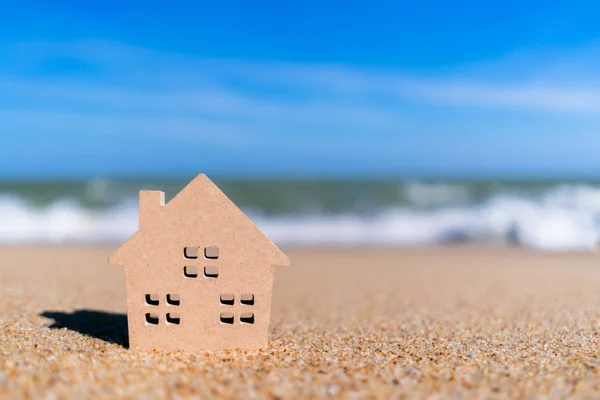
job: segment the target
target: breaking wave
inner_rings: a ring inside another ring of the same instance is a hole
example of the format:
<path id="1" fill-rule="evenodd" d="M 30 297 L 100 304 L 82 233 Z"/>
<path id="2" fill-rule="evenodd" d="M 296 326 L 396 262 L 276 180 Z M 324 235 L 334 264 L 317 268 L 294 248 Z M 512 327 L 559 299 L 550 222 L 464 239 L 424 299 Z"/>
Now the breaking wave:
<path id="1" fill-rule="evenodd" d="M 418 186 L 411 187 L 413 202 L 426 203 L 429 207 L 417 207 L 413 204 L 401 204 L 374 209 L 369 212 L 289 213 L 269 214 L 246 209 L 249 215 L 270 238 L 278 244 L 315 246 L 324 245 L 346 246 L 355 245 L 411 246 L 440 244 L 461 241 L 502 242 L 545 251 L 594 250 L 600 236 L 600 188 L 587 185 L 558 185 L 535 195 L 496 193 L 478 202 L 467 202 L 467 194 L 461 189 L 443 186 L 432 187 Z M 137 230 L 137 199 L 130 199 L 105 208 L 85 208 L 76 199 L 60 199 L 44 206 L 34 207 L 21 197 L 13 195 L 0 195 L 0 243 L 79 243 L 120 242 Z M 443 197 L 452 197 L 451 205 L 438 200 Z"/>

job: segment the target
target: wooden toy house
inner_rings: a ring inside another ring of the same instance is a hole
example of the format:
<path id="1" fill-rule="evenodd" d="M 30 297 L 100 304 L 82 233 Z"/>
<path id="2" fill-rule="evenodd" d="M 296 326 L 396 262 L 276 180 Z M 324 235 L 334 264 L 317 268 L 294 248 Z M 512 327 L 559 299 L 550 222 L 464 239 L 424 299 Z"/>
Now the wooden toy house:
<path id="1" fill-rule="evenodd" d="M 166 205 L 163 191 L 140 191 L 140 214 L 138 231 L 109 258 L 109 264 L 125 266 L 128 324 L 130 349 L 182 350 L 191 351 L 203 349 L 255 349 L 267 346 L 275 266 L 289 266 L 289 260 L 207 176 L 199 175 Z"/>

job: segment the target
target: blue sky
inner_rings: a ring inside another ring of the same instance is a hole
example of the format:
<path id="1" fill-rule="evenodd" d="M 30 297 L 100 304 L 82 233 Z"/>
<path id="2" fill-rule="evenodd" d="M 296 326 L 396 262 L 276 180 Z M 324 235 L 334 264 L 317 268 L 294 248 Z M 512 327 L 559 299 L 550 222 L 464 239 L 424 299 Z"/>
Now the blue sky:
<path id="1" fill-rule="evenodd" d="M 173 176 L 204 172 L 216 175 L 403 176 L 599 176 L 600 167 L 600 27 L 596 20 L 600 6 L 592 2 L 507 1 L 501 2 L 384 1 L 356 2 L 270 1 L 188 2 L 49 2 L 44 7 L 27 1 L 3 4 L 0 16 L 0 179 L 108 176 Z"/>

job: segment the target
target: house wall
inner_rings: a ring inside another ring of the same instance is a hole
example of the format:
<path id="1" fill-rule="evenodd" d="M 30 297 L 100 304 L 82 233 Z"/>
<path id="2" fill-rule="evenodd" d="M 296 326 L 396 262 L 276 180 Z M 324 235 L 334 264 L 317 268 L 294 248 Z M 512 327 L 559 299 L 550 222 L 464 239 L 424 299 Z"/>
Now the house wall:
<path id="1" fill-rule="evenodd" d="M 138 265 L 126 267 L 126 276 L 129 335 L 131 348 L 148 350 L 157 349 L 170 351 L 179 350 L 194 351 L 204 349 L 226 349 L 230 348 L 257 349 L 267 346 L 274 272 L 272 267 L 261 262 L 260 254 L 241 248 L 234 243 L 194 242 L 176 240 L 169 244 L 162 243 L 145 252 L 155 256 L 143 258 Z M 210 246 L 219 247 L 219 259 L 204 258 L 203 249 Z M 198 259 L 187 259 L 184 254 L 184 247 L 199 246 Z M 254 294 L 254 305 L 242 305 L 240 300 L 243 293 Z M 204 276 L 204 267 L 218 267 L 218 277 Z M 240 318 L 243 313 L 254 313 L 254 323 L 241 323 Z M 234 294 L 233 305 L 222 304 L 220 299 L 223 294 Z M 187 266 L 196 266 L 197 277 L 186 276 L 183 269 Z M 221 322 L 221 313 L 233 313 L 233 324 Z M 166 318 L 168 313 L 180 316 L 179 324 L 169 323 Z M 170 294 L 179 296 L 179 305 L 169 304 L 166 297 Z M 149 313 L 158 315 L 158 324 L 148 323 L 145 316 Z M 148 304 L 146 295 L 157 295 L 158 305 Z"/>
<path id="2" fill-rule="evenodd" d="M 240 348 L 249 349 L 261 348 L 267 345 L 275 265 L 286 265 L 290 262 L 227 197 L 205 175 L 199 175 L 165 206 L 162 193 L 141 191 L 140 196 L 140 225 L 138 231 L 120 250 L 114 261 L 125 263 L 128 304 L 130 346 L 134 349 L 187 350 Z M 219 257 L 215 260 L 204 258 L 203 250 L 208 247 L 219 247 Z M 198 258 L 188 260 L 183 253 L 186 247 L 199 247 Z M 254 306 L 239 304 L 242 293 L 254 294 Z M 254 312 L 254 324 L 245 324 L 240 321 L 241 312 Z M 220 294 L 234 294 L 234 305 L 220 304 Z M 218 277 L 204 277 L 204 267 L 219 267 Z M 185 265 L 197 267 L 198 276 L 194 278 L 184 276 Z M 167 324 L 166 313 L 179 313 L 180 324 Z M 158 305 L 146 305 L 145 294 L 157 294 Z M 167 294 L 179 294 L 179 306 L 167 304 Z M 221 322 L 221 313 L 233 313 L 233 324 Z M 147 313 L 157 314 L 158 324 L 149 324 L 145 317 Z"/>

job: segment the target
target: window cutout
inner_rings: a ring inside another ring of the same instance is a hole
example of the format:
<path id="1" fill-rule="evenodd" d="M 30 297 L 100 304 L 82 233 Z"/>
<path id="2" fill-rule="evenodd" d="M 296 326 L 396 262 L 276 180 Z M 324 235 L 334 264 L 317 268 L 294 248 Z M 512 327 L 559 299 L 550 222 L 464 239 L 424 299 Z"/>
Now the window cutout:
<path id="1" fill-rule="evenodd" d="M 145 297 L 145 301 L 147 305 L 156 306 L 160 305 L 159 304 L 159 295 L 157 294 L 146 294 Z"/>
<path id="2" fill-rule="evenodd" d="M 184 250 L 184 254 L 185 258 L 190 259 L 197 259 L 198 257 L 198 247 L 185 247 Z"/>
<path id="3" fill-rule="evenodd" d="M 208 266 L 204 268 L 204 273 L 205 277 L 215 278 L 218 277 L 218 272 L 219 274 L 218 267 L 214 266 Z"/>
<path id="4" fill-rule="evenodd" d="M 234 314 L 230 312 L 225 312 L 220 314 L 220 322 L 224 324 L 233 324 L 234 322 Z"/>
<path id="5" fill-rule="evenodd" d="M 240 319 L 241 322 L 247 324 L 254 324 L 254 313 L 250 313 L 246 312 L 241 314 Z"/>
<path id="6" fill-rule="evenodd" d="M 253 294 L 245 293 L 241 295 L 240 300 L 242 304 L 247 305 L 254 305 L 254 296 Z"/>
<path id="7" fill-rule="evenodd" d="M 166 320 L 167 324 L 172 324 L 179 325 L 181 321 L 180 316 L 178 313 L 167 313 Z"/>
<path id="8" fill-rule="evenodd" d="M 219 248 L 217 247 L 208 247 L 204 249 L 205 257 L 208 259 L 218 259 L 219 255 Z"/>
<path id="9" fill-rule="evenodd" d="M 159 319 L 158 314 L 152 313 L 147 313 L 146 312 L 145 317 L 146 324 L 157 325 L 158 325 L 159 321 Z"/>
<path id="10" fill-rule="evenodd" d="M 167 297 L 167 303 L 170 305 L 175 306 L 179 306 L 181 301 L 180 300 L 180 295 L 178 294 L 168 294 Z"/>
<path id="11" fill-rule="evenodd" d="M 232 294 L 221 294 L 220 299 L 221 304 L 226 305 L 233 305 L 234 303 L 234 295 Z"/>
<path id="12" fill-rule="evenodd" d="M 184 276 L 190 278 L 196 278 L 198 275 L 198 268 L 195 266 L 185 266 L 184 269 Z"/>

